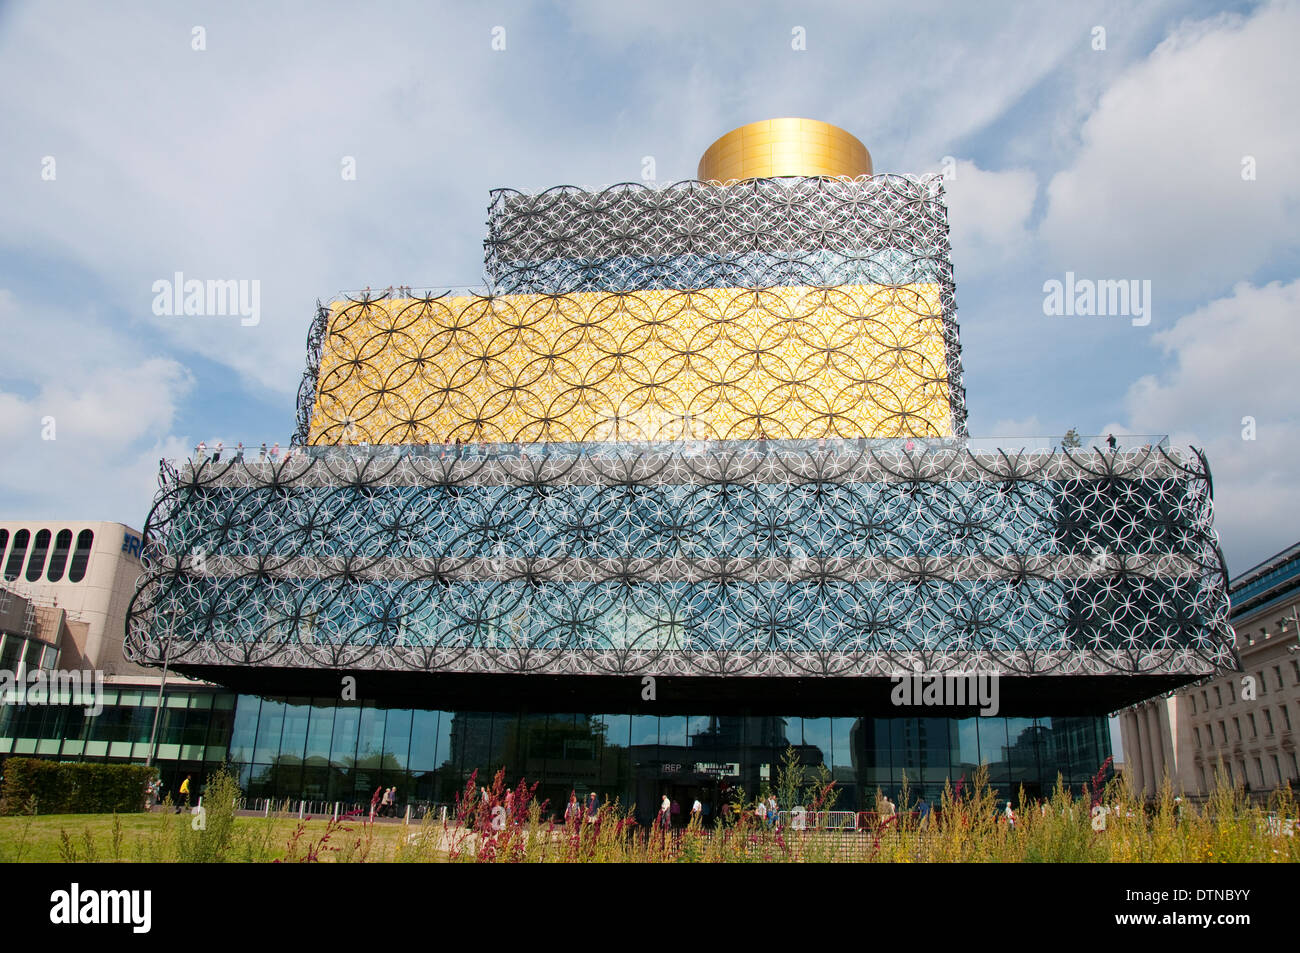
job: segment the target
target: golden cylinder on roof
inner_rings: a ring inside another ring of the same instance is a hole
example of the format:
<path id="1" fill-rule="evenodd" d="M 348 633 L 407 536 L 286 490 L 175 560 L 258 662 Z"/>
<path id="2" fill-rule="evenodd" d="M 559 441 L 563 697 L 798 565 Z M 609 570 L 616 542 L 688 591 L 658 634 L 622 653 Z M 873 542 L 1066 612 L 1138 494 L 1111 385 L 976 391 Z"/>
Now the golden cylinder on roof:
<path id="1" fill-rule="evenodd" d="M 822 121 L 799 118 L 779 118 L 750 123 L 726 133 L 706 150 L 699 163 L 697 176 L 700 180 L 724 183 L 745 179 L 778 176 L 861 176 L 873 173 L 870 154 L 863 143 L 845 130 Z"/>

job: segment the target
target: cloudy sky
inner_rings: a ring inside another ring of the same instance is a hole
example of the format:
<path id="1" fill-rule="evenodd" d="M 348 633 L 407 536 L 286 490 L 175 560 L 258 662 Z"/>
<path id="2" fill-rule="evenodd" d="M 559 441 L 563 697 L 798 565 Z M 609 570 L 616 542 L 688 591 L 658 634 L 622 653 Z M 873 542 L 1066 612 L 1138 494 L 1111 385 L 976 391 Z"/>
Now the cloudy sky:
<path id="1" fill-rule="evenodd" d="M 721 133 L 755 119 L 800 115 L 840 124 L 867 143 L 879 172 L 955 172 L 947 185 L 970 422 L 975 437 L 1154 432 L 1206 449 L 1214 471 L 1218 529 L 1234 575 L 1300 538 L 1300 338 L 1299 119 L 1293 56 L 1300 45 L 1300 5 L 1183 2 L 1040 4 L 800 4 L 660 2 L 650 5 L 591 2 L 556 4 L 326 4 L 0 4 L 0 20 L 0 470 L 0 517 L 111 519 L 142 527 L 156 486 L 157 461 L 203 441 L 288 442 L 314 301 L 363 286 L 459 287 L 480 284 L 486 203 L 491 187 L 597 186 L 640 178 L 648 155 L 661 182 L 693 177 L 700 153 Z M 174 275 L 260 281 L 260 318 L 155 316 L 153 283 Z M 1150 323 L 1123 316 L 1045 316 L 1044 282 L 1077 278 L 1151 281 Z"/>

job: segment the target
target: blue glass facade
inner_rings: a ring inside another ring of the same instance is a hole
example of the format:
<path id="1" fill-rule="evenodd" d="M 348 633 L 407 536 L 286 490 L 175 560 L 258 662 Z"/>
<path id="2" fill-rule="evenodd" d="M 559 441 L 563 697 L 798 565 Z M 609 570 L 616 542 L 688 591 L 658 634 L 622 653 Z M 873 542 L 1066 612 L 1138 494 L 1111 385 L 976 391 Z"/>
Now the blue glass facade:
<path id="1" fill-rule="evenodd" d="M 525 778 L 554 809 L 566 803 L 570 792 L 593 792 L 649 813 L 666 791 L 681 799 L 700 797 L 715 808 L 725 791 L 742 787 L 752 795 L 775 784 L 783 755 L 791 746 L 806 765 L 826 764 L 841 791 L 839 810 L 872 810 L 877 787 L 897 801 L 905 775 L 911 792 L 936 799 L 946 779 L 970 781 L 982 762 L 998 790 L 1014 795 L 1022 785 L 1030 797 L 1050 791 L 1058 775 L 1076 789 L 1093 775 L 1110 753 L 1106 719 L 1093 716 L 930 718 L 816 717 L 720 714 L 674 715 L 445 711 L 339 703 L 333 699 L 169 692 L 159 733 L 158 762 L 167 789 L 175 792 L 186 773 L 199 779 L 226 762 L 238 773 L 247 797 L 367 805 L 375 787 L 397 786 L 400 805 L 412 804 L 415 813 L 431 805 L 452 803 L 475 771 L 480 783 L 503 769 L 511 784 Z M 113 691 L 103 713 L 93 718 L 65 706 L 0 707 L 0 753 L 98 760 L 144 760 L 154 713 L 149 692 Z"/>

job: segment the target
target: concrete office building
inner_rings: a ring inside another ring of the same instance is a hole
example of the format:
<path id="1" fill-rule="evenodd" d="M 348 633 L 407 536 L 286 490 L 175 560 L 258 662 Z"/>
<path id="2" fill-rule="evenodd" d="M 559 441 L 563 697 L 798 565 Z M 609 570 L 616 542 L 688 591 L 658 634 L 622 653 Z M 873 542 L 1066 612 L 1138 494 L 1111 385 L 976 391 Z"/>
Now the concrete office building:
<path id="1" fill-rule="evenodd" d="M 27 679 L 40 670 L 86 676 L 63 680 L 62 697 L 29 702 L 27 693 L 7 692 L 0 705 L 0 758 L 12 755 L 147 762 L 162 673 L 126 660 L 122 650 L 126 613 L 141 576 L 142 533 L 126 524 L 98 521 L 0 520 L 0 671 Z M 214 723 L 217 736 L 228 734 L 234 699 L 212 686 L 171 673 L 154 754 L 167 781 L 172 783 L 183 758 L 193 767 L 224 759 L 225 737 L 209 751 L 205 744 L 215 698 L 227 708 L 224 729 L 219 716 Z M 183 723 L 192 707 L 204 725 L 204 743 L 182 748 Z M 98 715 L 88 713 L 93 693 L 105 707 Z"/>

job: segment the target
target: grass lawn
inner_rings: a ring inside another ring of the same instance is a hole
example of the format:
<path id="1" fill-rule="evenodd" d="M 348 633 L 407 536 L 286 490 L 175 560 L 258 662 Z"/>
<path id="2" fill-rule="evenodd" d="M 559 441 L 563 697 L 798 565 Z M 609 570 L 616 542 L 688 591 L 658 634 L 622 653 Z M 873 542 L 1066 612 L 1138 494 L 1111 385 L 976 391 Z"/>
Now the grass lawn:
<path id="1" fill-rule="evenodd" d="M 0 816 L 0 862 L 58 862 L 74 859 L 83 863 L 92 859 L 98 862 L 164 860 L 177 860 L 171 852 L 177 826 L 191 823 L 191 816 L 157 812 L 116 815 L 119 830 L 115 849 L 114 814 L 72 814 L 29 817 Z M 232 859 L 267 862 L 287 856 L 287 845 L 298 826 L 297 817 L 253 817 L 236 817 L 234 839 L 239 848 Z M 392 860 L 398 844 L 419 827 L 392 823 L 374 825 L 370 860 Z M 304 822 L 305 830 L 299 842 L 316 841 L 326 832 L 328 819 L 320 818 Z M 333 843 L 350 837 L 354 842 L 365 826 L 359 822 L 346 822 L 353 831 L 334 835 Z M 64 834 L 70 839 L 65 846 Z"/>

